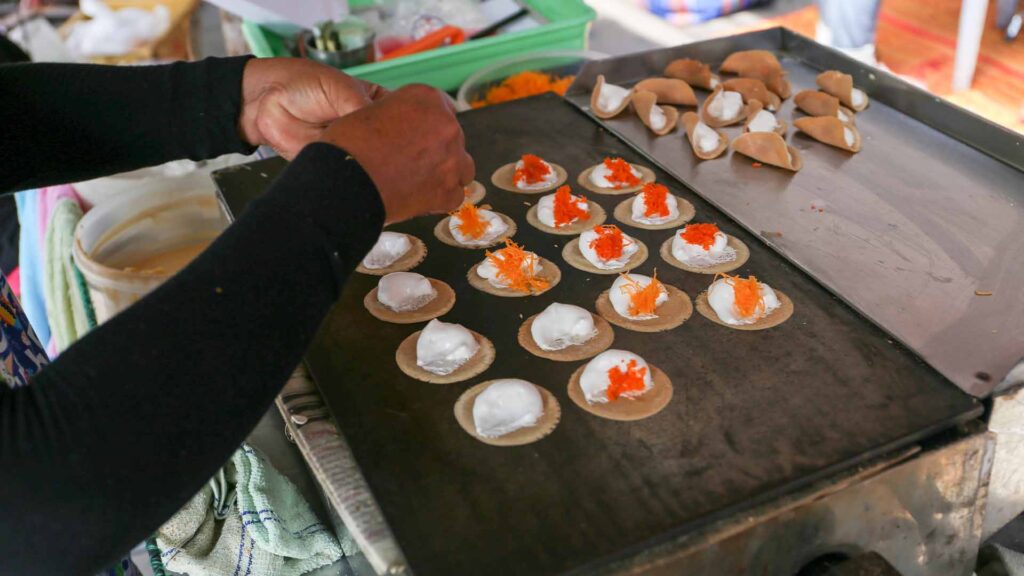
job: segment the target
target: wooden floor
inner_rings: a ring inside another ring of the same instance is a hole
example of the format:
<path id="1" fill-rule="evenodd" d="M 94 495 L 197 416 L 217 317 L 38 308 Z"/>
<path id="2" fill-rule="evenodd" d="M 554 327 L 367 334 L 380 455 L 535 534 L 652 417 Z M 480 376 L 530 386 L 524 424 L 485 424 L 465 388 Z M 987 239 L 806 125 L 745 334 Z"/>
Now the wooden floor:
<path id="1" fill-rule="evenodd" d="M 926 2 L 915 0 L 883 0 L 877 30 L 877 52 L 879 59 L 894 72 L 921 81 L 931 91 L 999 124 L 1024 133 L 1024 38 L 1007 43 L 994 23 L 995 2 L 991 3 L 988 24 L 985 30 L 973 86 L 970 90 L 953 92 L 950 87 L 954 60 L 960 4 L 960 0 L 933 0 Z M 812 37 L 818 16 L 816 7 L 811 6 L 755 24 L 751 29 L 782 25 Z"/>

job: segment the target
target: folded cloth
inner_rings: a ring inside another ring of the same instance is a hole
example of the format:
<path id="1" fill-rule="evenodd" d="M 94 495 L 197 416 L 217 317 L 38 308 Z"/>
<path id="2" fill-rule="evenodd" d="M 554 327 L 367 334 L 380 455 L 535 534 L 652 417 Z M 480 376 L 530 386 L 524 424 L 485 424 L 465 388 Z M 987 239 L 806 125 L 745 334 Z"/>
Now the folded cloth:
<path id="1" fill-rule="evenodd" d="M 691 25 L 767 3 L 769 0 L 632 0 L 637 4 L 658 16 L 677 26 Z"/>
<path id="2" fill-rule="evenodd" d="M 53 204 L 45 234 L 44 294 L 47 315 L 58 353 L 64 350 L 96 325 L 96 317 L 84 278 L 73 261 L 72 253 L 75 229 L 83 214 L 77 200 L 64 196 Z"/>
<path id="3" fill-rule="evenodd" d="M 186 573 L 190 576 L 245 576 L 260 575 L 299 576 L 342 558 L 342 550 L 332 532 L 319 522 L 308 505 L 291 482 L 272 467 L 258 451 L 244 443 L 219 473 L 156 533 L 156 540 L 167 570 Z"/>

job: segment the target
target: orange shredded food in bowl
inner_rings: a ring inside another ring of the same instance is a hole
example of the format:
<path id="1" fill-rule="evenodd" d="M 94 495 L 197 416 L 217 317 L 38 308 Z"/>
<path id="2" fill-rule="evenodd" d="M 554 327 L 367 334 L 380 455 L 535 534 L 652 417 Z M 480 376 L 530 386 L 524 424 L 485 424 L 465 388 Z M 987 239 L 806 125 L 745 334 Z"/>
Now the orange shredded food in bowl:
<path id="1" fill-rule="evenodd" d="M 559 227 L 570 224 L 577 219 L 584 220 L 589 217 L 589 213 L 588 209 L 579 207 L 580 202 L 586 203 L 586 197 L 582 196 L 577 198 L 572 195 L 569 185 L 564 185 L 558 188 L 554 196 L 553 204 L 554 222 L 556 227 Z"/>
<path id="2" fill-rule="evenodd" d="M 689 244 L 701 246 L 705 250 L 709 250 L 715 241 L 715 235 L 720 231 L 716 224 L 703 223 L 691 224 L 686 226 L 680 234 L 680 237 Z"/>
<path id="3" fill-rule="evenodd" d="M 621 257 L 627 241 L 620 229 L 614 225 L 600 225 L 593 229 L 598 236 L 591 241 L 590 246 L 597 254 L 600 259 L 605 261 L 617 259 Z"/>
<path id="4" fill-rule="evenodd" d="M 498 84 L 486 90 L 484 97 L 470 102 L 471 108 L 477 108 L 550 92 L 563 96 L 574 80 L 572 75 L 560 77 L 542 72 L 536 71 L 524 71 L 508 77 Z"/>
<path id="5" fill-rule="evenodd" d="M 459 209 L 452 213 L 451 215 L 459 219 L 458 230 L 467 237 L 475 239 L 481 238 L 486 232 L 489 226 L 488 222 L 481 217 L 479 213 L 479 209 L 474 205 L 468 202 L 464 202 Z"/>
<path id="6" fill-rule="evenodd" d="M 656 270 L 652 276 L 651 282 L 644 286 L 627 274 L 621 274 L 627 284 L 620 289 L 630 298 L 630 304 L 629 313 L 635 316 L 651 315 L 655 313 L 657 306 L 657 300 L 661 295 L 663 287 L 662 283 L 656 279 Z"/>
<path id="7" fill-rule="evenodd" d="M 736 276 L 731 276 L 727 274 L 722 274 L 728 284 L 732 285 L 734 292 L 734 309 L 741 317 L 748 318 L 763 315 L 765 308 L 765 304 L 764 299 L 761 293 L 761 284 L 754 275 L 746 279 Z"/>
<path id="8" fill-rule="evenodd" d="M 621 158 L 616 157 L 614 158 L 605 158 L 602 163 L 611 173 L 605 178 L 614 184 L 614 189 L 619 189 L 623 187 L 630 187 L 635 186 L 640 183 L 640 178 L 634 175 L 630 164 Z"/>
<path id="9" fill-rule="evenodd" d="M 531 154 L 525 154 L 521 156 L 522 166 L 516 168 L 512 179 L 516 183 L 534 184 L 543 181 L 544 177 L 551 173 L 551 167 L 538 156 Z"/>
<path id="10" fill-rule="evenodd" d="M 625 370 L 618 366 L 614 366 L 608 370 L 609 385 L 606 391 L 607 397 L 610 402 L 618 399 L 623 393 L 644 391 L 645 387 L 644 378 L 648 368 L 639 368 L 635 359 L 630 359 Z"/>
<path id="11" fill-rule="evenodd" d="M 644 215 L 647 217 L 659 217 L 663 218 L 670 215 L 670 210 L 668 206 L 667 199 L 669 192 L 666 186 L 652 182 L 644 185 L 640 193 L 643 197 L 645 209 Z"/>
<path id="12" fill-rule="evenodd" d="M 497 269 L 497 276 L 508 284 L 508 288 L 525 293 L 545 290 L 549 285 L 549 281 L 534 275 L 534 267 L 538 260 L 538 255 L 526 251 L 519 245 L 515 243 L 510 239 L 505 239 L 505 247 L 494 252 L 486 251 L 486 257 Z"/>

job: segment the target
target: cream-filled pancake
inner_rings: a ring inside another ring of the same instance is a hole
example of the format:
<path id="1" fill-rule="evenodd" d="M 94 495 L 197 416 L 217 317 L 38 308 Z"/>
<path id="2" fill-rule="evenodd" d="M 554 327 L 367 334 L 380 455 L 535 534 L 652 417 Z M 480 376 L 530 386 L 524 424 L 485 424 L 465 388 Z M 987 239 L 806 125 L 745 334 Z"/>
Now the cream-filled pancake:
<path id="1" fill-rule="evenodd" d="M 537 156 L 525 153 L 515 165 L 515 169 L 512 180 L 517 189 L 530 191 L 547 189 L 557 184 L 559 179 L 558 175 L 552 165 Z"/>
<path id="2" fill-rule="evenodd" d="M 577 306 L 559 303 L 553 303 L 534 318 L 531 327 L 531 335 L 537 346 L 546 351 L 555 351 L 582 344 L 595 337 L 598 332 L 592 315 L 589 311 Z"/>
<path id="3" fill-rule="evenodd" d="M 416 310 L 426 305 L 437 296 L 437 292 L 428 278 L 416 273 L 408 272 L 395 272 L 382 277 L 377 285 L 377 299 L 379 303 L 390 310 L 397 312 L 406 312 Z"/>
<path id="4" fill-rule="evenodd" d="M 703 154 L 709 154 L 718 148 L 721 144 L 721 138 L 718 132 L 713 129 L 703 122 L 698 122 L 694 130 L 695 147 Z"/>
<path id="5" fill-rule="evenodd" d="M 634 320 L 643 320 L 657 318 L 658 307 L 668 301 L 669 295 L 666 287 L 654 277 L 638 274 L 621 274 L 613 283 L 608 293 L 609 299 L 615 311 L 623 317 Z"/>
<path id="6" fill-rule="evenodd" d="M 676 233 L 672 240 L 671 253 L 677 260 L 689 266 L 696 267 L 707 267 L 734 261 L 738 258 L 736 250 L 728 245 L 728 238 L 715 224 L 701 223 L 696 223 L 688 225 Z"/>
<path id="7" fill-rule="evenodd" d="M 745 278 L 727 276 L 715 280 L 707 291 L 708 304 L 722 322 L 732 325 L 753 324 L 768 316 L 780 307 L 780 300 L 772 288 L 753 277 Z"/>
<path id="8" fill-rule="evenodd" d="M 535 426 L 544 414 L 544 403 L 541 394 L 532 383 L 520 379 L 499 379 L 491 382 L 489 386 L 475 398 L 472 411 L 476 433 L 485 438 L 496 438 L 524 428 Z"/>
<path id="9" fill-rule="evenodd" d="M 449 375 L 468 361 L 479 351 L 480 346 L 472 332 L 459 324 L 442 322 L 434 318 L 422 329 L 416 344 L 416 365 L 432 374 L 441 375 Z"/>
<path id="10" fill-rule="evenodd" d="M 494 251 L 487 251 L 485 259 L 470 270 L 469 281 L 474 287 L 495 295 L 506 296 L 524 296 L 541 294 L 557 284 L 561 276 L 560 272 L 554 264 L 523 248 L 510 240 L 505 240 L 505 247 Z"/>
<path id="11" fill-rule="evenodd" d="M 537 207 L 537 218 L 544 225 L 553 228 L 562 228 L 590 218 L 589 209 L 586 197 L 572 194 L 569 186 L 561 186 L 554 194 L 546 195 L 539 200 Z"/>
<path id="12" fill-rule="evenodd" d="M 604 159 L 602 163 L 593 167 L 589 174 L 589 181 L 595 186 L 603 188 L 619 189 L 638 186 L 641 182 L 642 173 L 635 167 L 621 158 L 610 157 Z"/>
<path id="13" fill-rule="evenodd" d="M 509 227 L 499 214 L 483 208 L 479 208 L 469 203 L 464 203 L 459 209 L 450 215 L 448 227 L 452 237 L 460 244 L 473 247 L 479 247 L 491 245 L 495 240 L 504 236 L 508 232 Z"/>
<path id="14" fill-rule="evenodd" d="M 578 240 L 579 251 L 590 264 L 602 270 L 614 270 L 623 268 L 639 250 L 639 242 L 623 233 L 616 225 L 602 225 L 583 232 Z"/>
<path id="15" fill-rule="evenodd" d="M 374 246 L 364 258 L 362 264 L 366 269 L 375 270 L 385 268 L 391 265 L 407 253 L 412 247 L 412 243 L 409 237 L 405 234 L 388 231 L 383 231 Z"/>
<path id="16" fill-rule="evenodd" d="M 676 197 L 669 193 L 668 189 L 663 185 L 655 183 L 647 183 L 642 189 L 641 193 L 637 194 L 632 203 L 632 219 L 636 222 L 651 225 L 657 225 L 672 221 L 679 217 L 679 209 Z"/>
<path id="17" fill-rule="evenodd" d="M 587 402 L 592 404 L 613 402 L 623 398 L 639 397 L 653 388 L 653 380 L 650 368 L 645 360 L 637 354 L 622 350 L 610 349 L 594 357 L 585 367 L 579 378 L 579 385 Z"/>

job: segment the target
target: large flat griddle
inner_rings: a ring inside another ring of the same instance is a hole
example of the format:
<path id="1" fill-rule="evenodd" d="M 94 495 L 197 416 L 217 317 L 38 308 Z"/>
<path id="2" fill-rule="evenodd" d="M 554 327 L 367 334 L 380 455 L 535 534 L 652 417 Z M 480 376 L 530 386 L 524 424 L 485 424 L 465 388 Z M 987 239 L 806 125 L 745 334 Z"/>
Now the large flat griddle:
<path id="1" fill-rule="evenodd" d="M 632 555 L 645 547 L 796 488 L 822 476 L 979 415 L 980 405 L 753 235 L 659 168 L 657 179 L 696 206 L 699 220 L 716 222 L 750 246 L 751 258 L 740 272 L 754 275 L 788 294 L 797 305 L 794 316 L 780 327 L 762 332 L 733 331 L 696 315 L 680 328 L 656 335 L 616 329 L 614 346 L 634 351 L 671 375 L 676 396 L 662 414 L 631 424 L 602 420 L 577 408 L 566 396 L 566 383 L 580 363 L 557 363 L 532 356 L 516 343 L 520 322 L 556 300 L 589 307 L 614 278 L 581 273 L 561 260 L 561 248 L 570 238 L 544 234 L 527 224 L 524 214 L 537 197 L 501 191 L 488 184 L 491 172 L 525 152 L 536 153 L 567 168 L 572 183 L 579 172 L 613 154 L 643 164 L 651 163 L 569 103 L 547 95 L 461 114 L 469 149 L 488 192 L 485 202 L 518 221 L 516 240 L 561 266 L 562 283 L 539 298 L 499 298 L 474 290 L 465 279 L 468 269 L 483 258 L 483 251 L 455 249 L 438 242 L 431 232 L 439 217 L 422 218 L 393 227 L 425 240 L 430 254 L 416 271 L 448 282 L 457 291 L 457 304 L 444 320 L 463 324 L 488 336 L 498 349 L 495 364 L 482 376 L 464 384 L 431 386 L 404 376 L 394 364 L 394 351 L 402 340 L 422 326 L 386 324 L 370 316 L 361 302 L 378 278 L 354 274 L 309 351 L 307 362 L 414 572 L 420 575 L 585 573 L 593 566 Z M 562 405 L 562 422 L 549 438 L 517 448 L 495 448 L 472 439 L 458 426 L 451 410 L 460 394 L 476 382 L 499 377 L 523 377 L 551 390 Z M 272 160 L 217 175 L 219 186 L 236 215 L 284 165 Z M 660 260 L 657 249 L 671 231 L 627 230 L 647 244 L 653 255 L 638 271 L 650 273 L 696 297 L 712 279 L 672 268 Z M 589 195 L 610 213 L 622 197 Z"/>
<path id="2" fill-rule="evenodd" d="M 795 90 L 816 89 L 815 76 L 822 70 L 837 69 L 853 75 L 855 85 L 866 90 L 872 99 L 870 107 L 855 118 L 863 140 L 862 151 L 854 156 L 795 133 L 792 120 L 801 116 L 790 97 L 777 115 L 789 124 L 788 142 L 802 153 L 805 168 L 795 175 L 770 168 L 754 168 L 750 160 L 734 153 L 713 161 L 698 162 L 681 133 L 655 139 L 631 112 L 602 124 L 619 135 L 847 301 L 907 345 L 964 390 L 979 397 L 990 393 L 1024 355 L 1024 137 L 999 127 L 888 74 L 866 66 L 785 29 L 774 29 L 588 63 L 566 97 L 587 110 L 595 75 L 603 73 L 608 81 L 628 86 L 646 77 L 660 75 L 668 61 L 688 56 L 709 63 L 715 70 L 728 54 L 741 49 L 765 49 L 777 52 Z M 735 127 L 725 129 L 731 140 L 742 132 Z"/>

